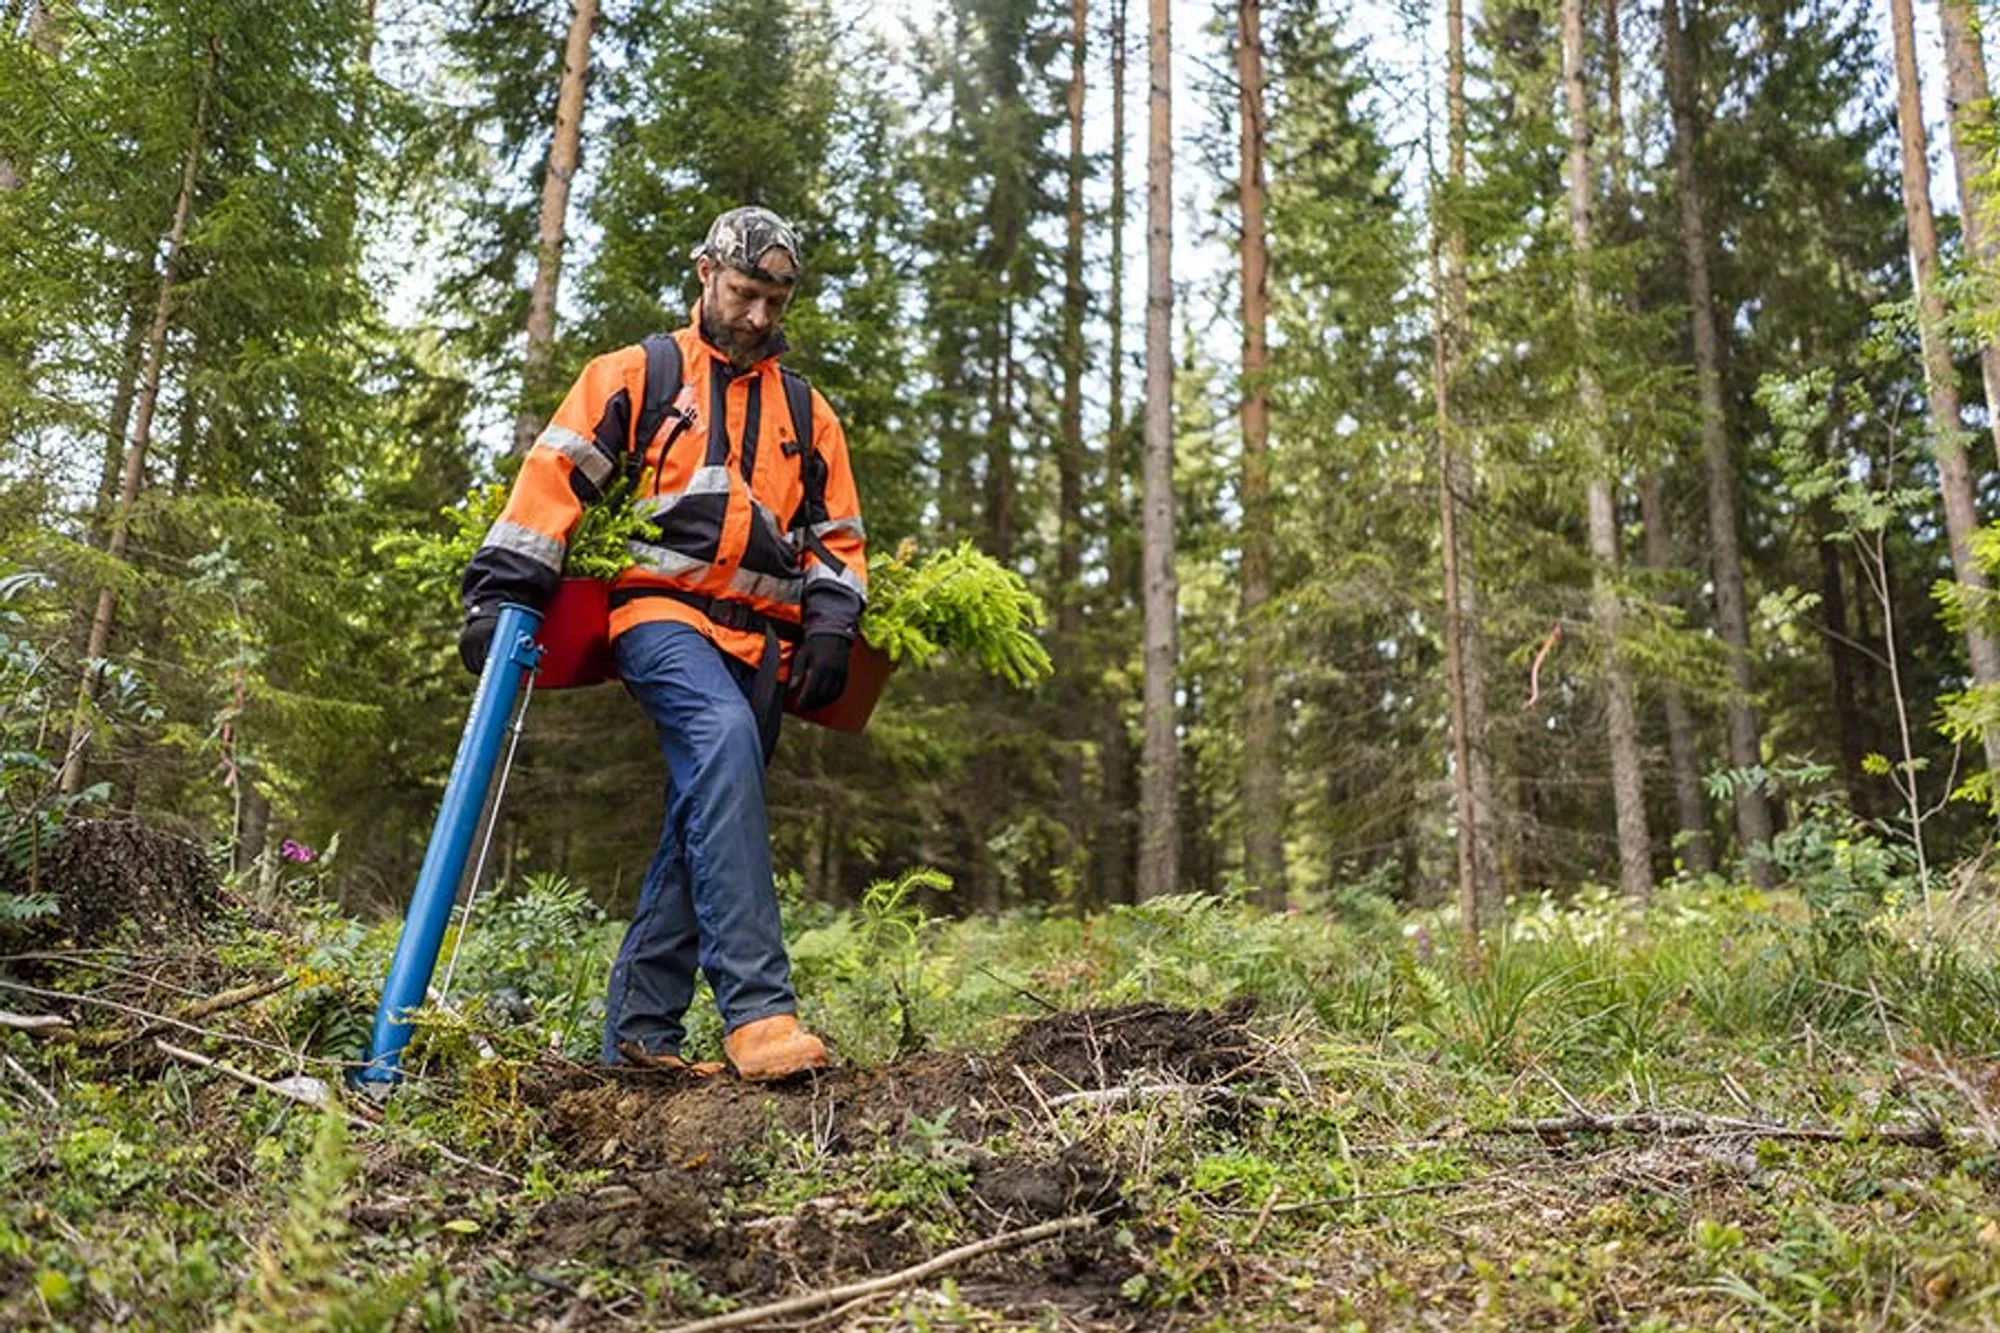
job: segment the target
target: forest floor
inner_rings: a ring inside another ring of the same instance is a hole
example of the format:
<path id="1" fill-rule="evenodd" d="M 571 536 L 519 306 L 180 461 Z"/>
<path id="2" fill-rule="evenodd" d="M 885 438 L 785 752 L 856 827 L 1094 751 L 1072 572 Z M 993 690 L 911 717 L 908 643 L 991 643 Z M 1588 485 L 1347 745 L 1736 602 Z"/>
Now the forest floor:
<path id="1" fill-rule="evenodd" d="M 11 1328 L 546 1329 L 725 1327 L 777 1329 L 2000 1328 L 2000 935 L 1988 900 L 1938 901 L 1919 940 L 1893 911 L 1853 920 L 1796 896 L 1687 885 L 1645 911 L 1600 898 L 1522 908 L 1481 974 L 1465 977 L 1429 941 L 1448 922 L 1372 908 L 1273 917 L 1205 898 L 1073 918 L 947 923 L 880 896 L 864 912 L 810 914 L 795 940 L 809 1019 L 836 1038 L 840 1067 L 780 1085 L 592 1066 L 587 988 L 617 931 L 564 886 L 545 882 L 507 896 L 462 964 L 461 1001 L 428 1017 L 403 1085 L 383 1107 L 347 1094 L 322 1111 L 255 1085 L 309 1072 L 338 1087 L 335 1056 L 362 1019 L 392 933 L 320 905 L 281 916 L 239 911 L 207 937 L 19 950 L 0 963 L 1 1008 L 69 1025 L 0 1037 L 0 1325 Z"/>

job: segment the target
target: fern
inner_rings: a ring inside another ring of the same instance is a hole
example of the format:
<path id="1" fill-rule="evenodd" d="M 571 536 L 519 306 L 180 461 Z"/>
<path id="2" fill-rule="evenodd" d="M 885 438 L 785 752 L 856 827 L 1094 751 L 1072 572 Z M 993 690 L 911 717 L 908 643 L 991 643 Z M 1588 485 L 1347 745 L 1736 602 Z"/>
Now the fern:
<path id="1" fill-rule="evenodd" d="M 359 1283 L 339 1271 L 352 1246 L 347 1214 L 359 1161 L 348 1145 L 345 1120 L 337 1110 L 323 1114 L 310 1153 L 287 1190 L 288 1206 L 274 1232 L 258 1245 L 255 1265 L 241 1303 L 216 1326 L 216 1333 L 337 1333 L 390 1327 L 420 1285 L 415 1274 L 403 1273 Z"/>

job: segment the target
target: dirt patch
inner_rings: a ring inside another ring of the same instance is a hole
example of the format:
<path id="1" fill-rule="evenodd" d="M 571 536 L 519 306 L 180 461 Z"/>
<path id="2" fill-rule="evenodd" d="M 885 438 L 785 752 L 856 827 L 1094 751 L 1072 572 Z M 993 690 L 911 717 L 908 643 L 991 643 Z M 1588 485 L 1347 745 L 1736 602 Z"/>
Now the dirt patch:
<path id="1" fill-rule="evenodd" d="M 215 868 L 201 844 L 130 821 L 71 820 L 53 844 L 42 849 L 34 886 L 58 899 L 61 931 L 76 947 L 91 946 L 121 935 L 142 945 L 170 943 L 202 934 L 224 907 Z M 27 891 L 29 876 L 0 861 L 0 889 Z"/>
<path id="2" fill-rule="evenodd" d="M 1257 1052 L 1244 1027 L 1251 1006 L 1242 1002 L 1215 1010 L 1180 1010 L 1153 1003 L 1054 1015 L 1027 1024 L 996 1057 L 931 1052 L 872 1070 L 832 1070 L 788 1083 L 755 1085 L 724 1075 L 706 1079 L 675 1072 L 551 1066 L 523 1088 L 553 1141 L 579 1164 L 607 1168 L 612 1179 L 594 1193 L 546 1204 L 533 1224 L 533 1245 L 543 1255 L 617 1264 L 668 1261 L 694 1273 L 708 1292 L 746 1299 L 892 1272 L 935 1253 L 940 1244 L 899 1209 L 872 1207 L 851 1182 L 880 1162 L 937 1163 L 941 1151 L 964 1172 L 945 1205 L 952 1235 L 988 1235 L 1086 1211 L 1118 1208 L 1121 1177 L 1088 1142 L 1064 1147 L 1012 1131 L 1044 1125 L 1050 1093 L 1119 1086 L 1141 1076 L 1208 1083 L 1252 1066 Z M 999 1304 L 1025 1313 L 1054 1307 L 1111 1326 L 1129 1326 L 1136 1313 L 1118 1288 L 1136 1269 L 1105 1227 L 971 1266 L 960 1280 L 1007 1296 Z M 847 1184 L 794 1206 L 772 1209 L 758 1201 L 768 1183 L 786 1174 L 788 1151 Z"/>
<path id="3" fill-rule="evenodd" d="M 1226 1079 L 1253 1064 L 1257 1054 L 1244 1026 L 1255 1006 L 1246 996 L 1215 1010 L 1183 1010 L 1152 1002 L 1059 1014 L 1031 1023 L 1011 1041 L 998 1059 L 1054 1078 L 1074 1089 L 1109 1088 L 1136 1074 L 1151 1073 L 1198 1083 Z"/>

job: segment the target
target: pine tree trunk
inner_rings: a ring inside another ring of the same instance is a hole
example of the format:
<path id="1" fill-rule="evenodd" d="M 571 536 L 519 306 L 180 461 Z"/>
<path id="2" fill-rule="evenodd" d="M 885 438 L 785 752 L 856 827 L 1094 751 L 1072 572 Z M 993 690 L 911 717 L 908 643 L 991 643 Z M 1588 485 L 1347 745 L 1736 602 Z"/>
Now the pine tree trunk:
<path id="1" fill-rule="evenodd" d="M 1561 20 L 1565 99 L 1569 122 L 1568 199 L 1573 265 L 1573 319 L 1579 351 L 1577 382 L 1587 465 L 1588 540 L 1592 559 L 1592 611 L 1603 654 L 1605 705 L 1622 892 L 1638 900 L 1650 899 L 1653 887 L 1637 721 L 1629 679 L 1620 658 L 1622 611 L 1617 583 L 1619 552 L 1613 481 L 1615 471 L 1608 442 L 1606 403 L 1590 359 L 1594 350 L 1594 296 L 1590 272 L 1592 195 L 1588 107 L 1583 78 L 1584 47 L 1583 0 L 1563 0 Z"/>
<path id="2" fill-rule="evenodd" d="M 1663 0 L 1662 28 L 1673 129 L 1672 151 L 1688 290 L 1703 444 L 1708 478 L 1708 514 L 1718 625 L 1728 651 L 1731 683 L 1726 713 L 1729 756 L 1732 767 L 1741 771 L 1761 764 L 1759 727 L 1753 703 L 1745 586 L 1738 539 L 1735 496 L 1736 478 L 1727 435 L 1721 385 L 1720 354 L 1709 276 L 1706 229 L 1695 170 L 1696 108 L 1688 38 L 1680 23 L 1677 0 Z M 1773 825 L 1764 793 L 1744 784 L 1734 793 L 1738 840 L 1745 851 L 1769 844 Z M 1751 879 L 1760 887 L 1771 887 L 1775 877 L 1767 860 L 1750 858 Z"/>
<path id="3" fill-rule="evenodd" d="M 1681 685 L 1670 677 L 1660 682 L 1682 859 L 1690 870 L 1705 874 L 1715 868 L 1706 803 L 1699 778 L 1694 725 Z M 1641 501 L 1647 568 L 1662 575 L 1673 567 L 1672 542 L 1657 473 L 1648 470 L 1641 479 Z"/>
<path id="4" fill-rule="evenodd" d="M 2000 279 L 2000 218 L 1995 217 L 1992 182 L 1994 126 L 1992 100 L 1981 40 L 1981 23 L 1971 0 L 1937 0 L 1945 50 L 1946 94 L 1951 142 L 1960 202 L 1960 221 L 1971 267 L 1976 274 L 1979 312 L 1990 324 L 1980 355 L 1990 432 L 2000 449 L 2000 331 L 1993 331 L 1990 321 L 2000 318 L 2000 303 L 1994 300 L 1995 282 Z"/>
<path id="5" fill-rule="evenodd" d="M 1012 564 L 1016 534 L 1014 465 L 1014 321 L 1015 309 L 1010 288 L 1000 295 L 1003 305 L 991 372 L 987 442 L 986 505 L 990 552 L 1001 564 Z"/>
<path id="6" fill-rule="evenodd" d="M 118 505 L 106 538 L 105 552 L 115 564 L 124 558 L 131 520 L 142 486 L 145 459 L 156 413 L 179 261 L 185 241 L 204 143 L 209 97 L 219 53 L 211 39 L 189 146 L 184 156 L 182 176 L 160 270 L 158 291 L 146 341 L 145 366 L 134 409 L 135 417 L 122 471 Z M 108 648 L 116 601 L 115 590 L 109 584 L 98 591 L 84 655 L 70 735 L 58 782 L 59 792 L 70 796 L 83 789 L 92 729 L 92 714 L 100 675 L 96 665 Z"/>
<path id="7" fill-rule="evenodd" d="M 1124 319 L 1125 228 L 1127 209 L 1125 160 L 1126 150 L 1125 99 L 1127 52 L 1127 0 L 1113 0 L 1109 35 L 1112 108 L 1108 386 L 1108 418 L 1104 455 L 1103 500 L 1105 512 L 1106 595 L 1113 623 L 1122 625 L 1134 599 L 1133 563 L 1129 556 L 1130 532 L 1126 445 Z M 1115 672 L 1103 690 L 1100 717 L 1103 821 L 1098 841 L 1102 897 L 1108 903 L 1134 902 L 1132 745 L 1124 714 L 1124 672 Z"/>
<path id="8" fill-rule="evenodd" d="M 1283 747 L 1275 682 L 1274 628 L 1264 609 L 1272 592 L 1267 324 L 1268 312 L 1264 152 L 1265 122 L 1260 0 L 1238 0 L 1236 53 L 1240 130 L 1239 189 L 1241 216 L 1242 388 L 1239 413 L 1242 439 L 1240 615 L 1244 650 L 1242 784 L 1246 876 L 1260 903 L 1275 910 L 1285 905 Z"/>
<path id="9" fill-rule="evenodd" d="M 1149 0 L 1148 284 L 1145 368 L 1142 564 L 1144 651 L 1142 785 L 1138 894 L 1143 898 L 1174 892 L 1178 884 L 1177 731 L 1175 710 L 1177 582 L 1174 558 L 1172 287 L 1172 203 L 1171 58 L 1169 0 Z"/>
<path id="10" fill-rule="evenodd" d="M 1844 788 L 1850 808 L 1864 820 L 1873 816 L 1871 795 L 1862 761 L 1868 750 L 1862 736 L 1856 689 L 1855 654 L 1851 639 L 1839 542 L 1823 538 L 1817 544 L 1821 573 L 1821 612 L 1831 674 L 1836 737 L 1839 745 Z M 1832 514 L 1822 512 L 1819 521 L 1822 531 L 1830 530 L 1834 521 Z"/>
<path id="11" fill-rule="evenodd" d="M 1890 0 L 1896 78 L 1902 190 L 1916 295 L 1926 394 L 1951 558 L 1957 583 L 1972 589 L 1986 589 L 1990 583 L 1973 554 L 1972 541 L 1980 526 L 1947 328 L 1947 312 L 1939 281 L 1936 231 L 1930 203 L 1926 132 L 1923 123 L 1915 52 L 1911 0 Z M 1964 633 L 1973 683 L 1984 687 L 2000 681 L 2000 647 L 1988 634 L 1968 624 Z M 1988 728 L 1983 737 L 1987 768 L 2000 770 L 2000 730 Z"/>
<path id="12" fill-rule="evenodd" d="M 589 73 L 591 43 L 598 10 L 597 0 L 576 0 L 566 42 L 554 132 L 541 197 L 536 250 L 536 276 L 530 292 L 523 383 L 529 404 L 517 416 L 514 452 L 526 453 L 546 422 L 533 405 L 546 385 L 554 348 L 555 313 L 570 193 L 580 157 L 580 130 Z"/>
<path id="13" fill-rule="evenodd" d="M 1713 869 L 1713 855 L 1696 756 L 1695 729 L 1680 683 L 1664 676 L 1659 683 L 1667 735 L 1669 768 L 1675 799 L 1679 847 L 1686 866 L 1705 874 Z M 1630 193 L 1623 150 L 1622 89 L 1622 43 L 1619 0 L 1605 0 L 1604 60 L 1608 105 L 1606 131 L 1608 174 L 1620 228 L 1628 225 Z M 1639 486 L 1645 563 L 1649 570 L 1662 576 L 1673 566 L 1673 548 L 1657 471 L 1649 467 L 1641 473 Z M 1628 298 L 1636 310 L 1637 295 L 1628 291 Z"/>
<path id="14" fill-rule="evenodd" d="M 1088 0 L 1071 0 L 1071 67 L 1067 98 L 1069 138 L 1068 149 L 1062 345 L 1062 388 L 1058 466 L 1058 561 L 1055 623 L 1059 641 L 1070 647 L 1080 628 L 1081 566 L 1084 447 L 1082 420 L 1082 381 L 1085 361 L 1084 326 L 1087 294 L 1084 285 L 1084 111 Z"/>
<path id="15" fill-rule="evenodd" d="M 1466 239 L 1458 210 L 1466 179 L 1465 67 L 1462 0 L 1448 0 L 1446 84 L 1448 159 L 1443 200 L 1433 200 L 1431 267 L 1435 300 L 1433 382 L 1439 470 L 1444 619 L 1457 827 L 1458 907 L 1462 966 L 1479 967 L 1481 932 L 1498 921 L 1501 898 L 1493 784 L 1488 736 L 1484 651 L 1473 550 L 1462 512 L 1474 486 L 1471 462 L 1465 457 L 1451 397 L 1469 333 Z"/>

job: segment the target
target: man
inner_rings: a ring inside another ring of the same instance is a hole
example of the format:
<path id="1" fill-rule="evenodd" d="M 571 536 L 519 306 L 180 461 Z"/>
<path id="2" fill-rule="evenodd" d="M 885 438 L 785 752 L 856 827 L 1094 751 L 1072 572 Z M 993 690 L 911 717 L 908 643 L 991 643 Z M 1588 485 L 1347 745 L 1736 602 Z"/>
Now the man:
<path id="1" fill-rule="evenodd" d="M 566 544 L 584 510 L 623 476 L 635 480 L 634 510 L 652 529 L 630 547 L 636 563 L 612 583 L 610 629 L 617 672 L 655 725 L 668 770 L 666 826 L 609 982 L 603 1060 L 712 1073 L 720 1066 L 688 1066 L 680 1051 L 697 965 L 707 976 L 725 1025 L 724 1053 L 742 1078 L 775 1079 L 826 1064 L 824 1044 L 799 1028 L 773 879 L 763 773 L 776 737 L 782 679 L 799 711 L 809 712 L 839 697 L 866 592 L 864 536 L 842 427 L 823 397 L 777 365 L 786 345 L 780 322 L 803 270 L 796 233 L 771 211 L 745 207 L 722 213 L 694 253 L 701 294 L 687 328 L 592 360 L 526 458 L 504 511 L 464 575 L 461 654 L 469 670 L 482 669 L 502 601 L 544 607 L 561 574 Z"/>

